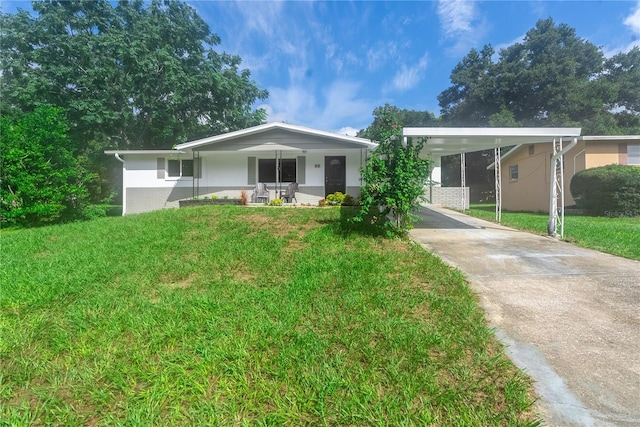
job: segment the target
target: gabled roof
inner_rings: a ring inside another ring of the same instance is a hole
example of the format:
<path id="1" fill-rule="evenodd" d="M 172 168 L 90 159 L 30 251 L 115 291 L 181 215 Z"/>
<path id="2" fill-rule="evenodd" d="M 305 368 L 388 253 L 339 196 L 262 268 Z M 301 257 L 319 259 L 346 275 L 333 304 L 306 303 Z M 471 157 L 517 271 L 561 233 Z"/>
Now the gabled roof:
<path id="1" fill-rule="evenodd" d="M 321 149 L 327 147 L 334 148 L 374 148 L 378 145 L 367 139 L 349 136 L 285 123 L 273 122 L 266 124 L 184 143 L 176 146 L 176 150 L 185 150 L 242 151 L 273 150 Z M 293 141 L 297 135 L 305 137 L 299 141 Z"/>

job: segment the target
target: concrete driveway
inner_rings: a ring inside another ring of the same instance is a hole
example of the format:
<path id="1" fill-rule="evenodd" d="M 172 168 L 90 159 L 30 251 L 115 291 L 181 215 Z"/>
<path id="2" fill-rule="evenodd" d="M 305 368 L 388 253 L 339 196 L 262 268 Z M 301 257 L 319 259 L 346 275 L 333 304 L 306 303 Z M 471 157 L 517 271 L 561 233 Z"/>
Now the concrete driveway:
<path id="1" fill-rule="evenodd" d="M 507 353 L 513 362 L 535 379 L 540 413 L 548 426 L 640 426 L 640 262 L 617 257 L 578 247 L 549 238 L 518 231 L 445 209 L 429 206 L 420 213 L 422 220 L 411 232 L 412 238 L 445 261 L 463 271 L 480 300 L 491 326 L 496 328 L 497 337 L 507 346 Z"/>

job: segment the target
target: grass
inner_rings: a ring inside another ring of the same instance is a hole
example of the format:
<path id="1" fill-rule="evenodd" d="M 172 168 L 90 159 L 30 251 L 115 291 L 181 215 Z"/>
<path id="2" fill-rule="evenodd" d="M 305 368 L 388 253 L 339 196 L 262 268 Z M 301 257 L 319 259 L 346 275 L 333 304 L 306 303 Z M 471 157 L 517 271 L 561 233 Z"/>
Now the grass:
<path id="1" fill-rule="evenodd" d="M 598 217 L 575 215 L 565 212 L 565 227 L 564 240 L 588 248 L 627 258 L 640 260 L 640 217 Z M 510 227 L 545 235 L 547 234 L 547 222 L 549 217 L 547 213 L 515 212 L 508 212 L 502 211 L 502 224 Z M 467 213 L 477 217 L 495 221 L 495 204 L 472 204 Z"/>
<path id="2" fill-rule="evenodd" d="M 351 425 L 518 426 L 537 425 L 530 379 L 508 362 L 461 274 L 410 242 L 372 236 L 350 230 L 341 218 L 341 209 L 282 209 L 223 206 L 174 210 L 2 233 L 0 312 L 0 425 Z"/>

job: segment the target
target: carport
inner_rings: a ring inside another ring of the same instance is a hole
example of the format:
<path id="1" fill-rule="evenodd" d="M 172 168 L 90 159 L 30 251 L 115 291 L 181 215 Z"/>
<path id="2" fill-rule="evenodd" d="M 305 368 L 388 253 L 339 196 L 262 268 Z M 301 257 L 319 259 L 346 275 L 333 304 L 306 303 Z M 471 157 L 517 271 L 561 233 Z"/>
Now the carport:
<path id="1" fill-rule="evenodd" d="M 501 196 L 502 181 L 500 164 L 501 152 L 502 147 L 511 147 L 524 144 L 553 143 L 553 154 L 550 160 L 550 190 L 548 232 L 550 236 L 564 236 L 564 177 L 563 155 L 577 144 L 577 138 L 581 132 L 581 128 L 459 128 L 434 127 L 404 127 L 403 132 L 403 138 L 427 138 L 422 152 L 430 156 L 436 164 L 440 164 L 440 157 L 451 155 L 461 155 L 461 187 L 466 187 L 465 164 L 465 153 L 493 149 L 495 158 L 495 177 L 496 221 L 501 222 L 502 203 Z M 431 175 L 432 181 L 438 181 L 440 177 L 440 166 L 433 168 Z"/>

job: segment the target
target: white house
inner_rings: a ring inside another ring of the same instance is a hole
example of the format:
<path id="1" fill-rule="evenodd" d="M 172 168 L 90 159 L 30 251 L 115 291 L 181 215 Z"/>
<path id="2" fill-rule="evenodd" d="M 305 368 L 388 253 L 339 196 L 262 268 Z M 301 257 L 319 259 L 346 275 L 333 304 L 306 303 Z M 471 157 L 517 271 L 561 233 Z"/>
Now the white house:
<path id="1" fill-rule="evenodd" d="M 366 161 L 369 151 L 377 145 L 366 139 L 332 133 L 295 125 L 274 122 L 220 135 L 180 144 L 171 150 L 152 150 L 104 151 L 123 162 L 123 214 L 137 213 L 178 206 L 179 200 L 212 195 L 237 198 L 244 189 L 250 194 L 257 182 L 266 183 L 273 199 L 291 182 L 298 182 L 299 188 L 296 198 L 299 203 L 316 203 L 327 195 L 338 191 L 359 197 L 361 184 L 360 169 Z"/>

